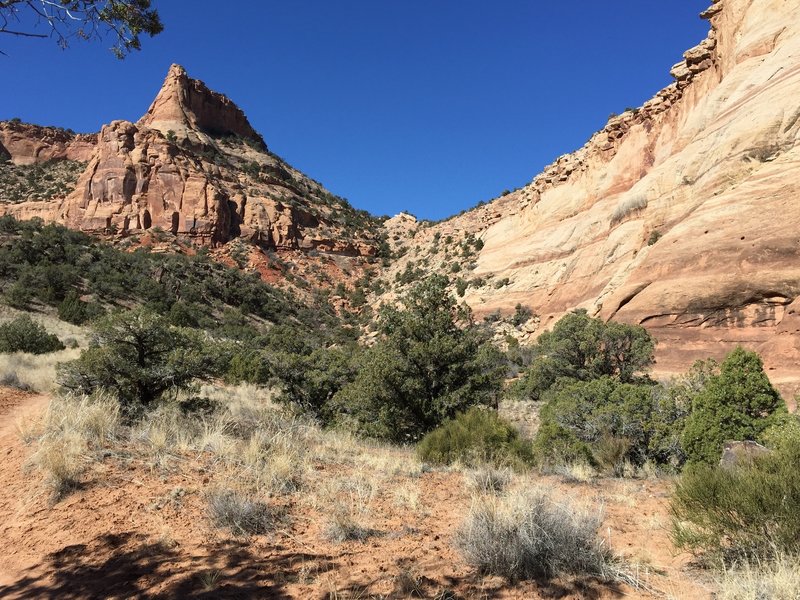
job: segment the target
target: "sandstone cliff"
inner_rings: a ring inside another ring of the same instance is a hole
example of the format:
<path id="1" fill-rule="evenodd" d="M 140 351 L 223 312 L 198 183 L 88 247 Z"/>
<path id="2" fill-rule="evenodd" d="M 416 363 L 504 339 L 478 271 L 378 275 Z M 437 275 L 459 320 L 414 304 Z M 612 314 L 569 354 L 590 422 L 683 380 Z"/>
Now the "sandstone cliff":
<path id="1" fill-rule="evenodd" d="M 707 39 L 687 52 L 671 72 L 676 81 L 638 109 L 613 118 L 577 152 L 559 158 L 524 188 L 464 215 L 419 231 L 406 261 L 442 263 L 441 254 L 430 254 L 432 237 L 462 239 L 467 232 L 478 236 L 484 244 L 463 277 L 478 283 L 468 288 L 465 298 L 479 314 L 512 311 L 517 302 L 532 307 L 545 326 L 574 307 L 586 308 L 591 314 L 646 325 L 659 339 L 659 367 L 666 371 L 685 368 L 696 358 L 722 354 L 739 342 L 763 351 L 769 366 L 795 370 L 800 358 L 800 299 L 800 236 L 794 223 L 800 219 L 798 166 L 800 162 L 800 0 L 719 0 L 702 15 L 712 24 Z"/>
<path id="2" fill-rule="evenodd" d="M 63 160 L 86 161 L 90 158 L 96 142 L 96 135 L 91 134 L 87 135 L 77 134 L 63 129 L 52 127 L 45 127 L 12 121 L 0 122 L 0 156 L 7 156 L 14 165 L 29 165 L 54 160 Z"/>
<path id="3" fill-rule="evenodd" d="M 172 65 L 153 104 L 138 122 L 113 121 L 94 136 L 76 136 L 63 131 L 8 122 L 0 124 L 0 143 L 14 164 L 22 165 L 62 159 L 89 161 L 72 192 L 48 202 L 26 202 L 2 205 L 2 210 L 22 218 L 39 217 L 92 233 L 121 236 L 137 235 L 152 229 L 168 232 L 193 244 L 219 246 L 241 237 L 267 250 L 311 251 L 356 257 L 376 254 L 375 224 L 363 213 L 270 153 L 259 134 L 252 128 L 243 112 L 228 98 L 209 89 L 203 82 L 189 78 L 182 66 Z"/>
<path id="4" fill-rule="evenodd" d="M 252 128 L 243 111 L 224 95 L 212 91 L 201 81 L 189 78 L 182 66 L 173 64 L 170 68 L 163 86 L 146 113 L 137 124 L 141 126 L 157 130 L 166 135 L 171 132 L 176 138 L 208 143 L 214 137 L 230 135 L 257 141 L 260 146 L 266 148 L 260 135 Z"/>

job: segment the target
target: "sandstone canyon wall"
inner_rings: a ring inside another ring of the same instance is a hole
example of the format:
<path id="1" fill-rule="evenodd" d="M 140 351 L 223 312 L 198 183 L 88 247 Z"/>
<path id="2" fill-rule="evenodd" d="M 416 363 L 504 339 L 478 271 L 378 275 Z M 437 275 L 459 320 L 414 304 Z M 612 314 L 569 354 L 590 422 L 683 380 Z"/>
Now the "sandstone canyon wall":
<path id="1" fill-rule="evenodd" d="M 577 152 L 559 158 L 525 187 L 480 208 L 417 233 L 416 248 L 430 247 L 432 236 L 475 234 L 484 242 L 471 276 L 491 282 L 508 278 L 508 285 L 468 287 L 465 298 L 480 315 L 499 309 L 508 313 L 518 302 L 534 309 L 545 327 L 569 310 L 585 307 L 592 315 L 645 325 L 659 338 L 658 367 L 665 371 L 685 369 L 694 359 L 722 355 L 738 342 L 762 351 L 775 377 L 795 381 L 800 370 L 800 202 L 800 0 L 718 0 L 702 15 L 711 25 L 707 39 L 687 52 L 671 72 L 675 81 L 640 108 L 613 118 Z M 420 259 L 422 251 L 409 254 L 408 260 Z"/>

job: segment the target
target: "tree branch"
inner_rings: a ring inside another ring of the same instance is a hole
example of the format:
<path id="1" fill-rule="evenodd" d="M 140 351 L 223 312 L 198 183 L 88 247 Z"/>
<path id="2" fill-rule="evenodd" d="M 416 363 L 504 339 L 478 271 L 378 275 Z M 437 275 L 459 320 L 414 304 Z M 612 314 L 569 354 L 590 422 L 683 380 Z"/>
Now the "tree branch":
<path id="1" fill-rule="evenodd" d="M 37 34 L 18 31 L 9 30 L 4 28 L 0 29 L 0 33 L 3 33 L 17 36 L 39 38 L 45 38 L 50 37 L 46 34 Z"/>

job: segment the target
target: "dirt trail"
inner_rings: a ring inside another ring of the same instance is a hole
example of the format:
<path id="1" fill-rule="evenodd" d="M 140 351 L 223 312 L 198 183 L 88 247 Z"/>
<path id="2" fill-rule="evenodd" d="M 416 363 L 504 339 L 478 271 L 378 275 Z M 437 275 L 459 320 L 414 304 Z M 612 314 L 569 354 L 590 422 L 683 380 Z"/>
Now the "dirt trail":
<path id="1" fill-rule="evenodd" d="M 45 395 L 28 393 L 12 388 L 0 388 L 0 483 L 0 539 L 8 539 L 7 533 L 21 524 L 21 517 L 30 513 L 31 506 L 35 501 L 27 484 L 29 478 L 23 469 L 27 449 L 18 437 L 17 425 L 20 420 L 34 417 L 42 413 L 46 407 L 49 397 Z M 20 550 L 16 547 L 3 546 L 0 550 L 0 586 L 13 580 L 12 575 L 18 571 L 18 561 L 14 558 Z"/>
<path id="2" fill-rule="evenodd" d="M 34 415 L 43 410 L 50 396 L 39 394 L 34 394 L 18 390 L 14 388 L 0 388 L 0 442 L 3 448 L 8 448 L 9 433 L 16 437 L 16 425 L 19 419 Z"/>

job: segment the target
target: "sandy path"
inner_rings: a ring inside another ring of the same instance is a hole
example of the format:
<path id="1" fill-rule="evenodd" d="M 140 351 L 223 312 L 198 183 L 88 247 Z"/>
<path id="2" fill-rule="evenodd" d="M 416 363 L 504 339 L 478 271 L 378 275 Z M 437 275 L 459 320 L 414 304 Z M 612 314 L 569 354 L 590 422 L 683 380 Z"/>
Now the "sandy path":
<path id="1" fill-rule="evenodd" d="M 27 482 L 28 477 L 23 468 L 27 450 L 17 434 L 17 424 L 20 420 L 37 416 L 45 409 L 49 400 L 49 396 L 22 392 L 12 388 L 0 388 L 0 476 L 0 539 L 7 539 L 7 532 L 21 524 L 20 518 L 29 513 L 35 498 L 30 492 L 30 487 Z M 0 585 L 13 581 L 20 565 L 16 556 L 20 548 L 4 546 L 0 550 Z"/>

